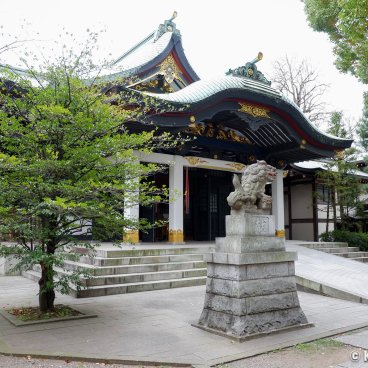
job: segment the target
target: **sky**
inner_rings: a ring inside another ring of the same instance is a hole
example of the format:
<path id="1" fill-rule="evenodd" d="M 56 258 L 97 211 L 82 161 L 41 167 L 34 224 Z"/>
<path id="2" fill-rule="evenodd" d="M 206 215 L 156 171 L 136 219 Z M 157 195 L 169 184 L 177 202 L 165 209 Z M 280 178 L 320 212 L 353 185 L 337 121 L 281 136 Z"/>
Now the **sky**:
<path id="1" fill-rule="evenodd" d="M 299 0 L 230 0 L 226 1 L 214 0 L 210 1 L 190 0 L 137 0 L 133 1 L 113 0 L 65 0 L 61 1 L 49 0 L 19 0 L 1 2 L 0 16 L 3 33 L 22 39 L 32 39 L 38 42 L 28 42 L 27 48 L 46 46 L 59 37 L 63 28 L 79 39 L 85 39 L 87 29 L 95 31 L 104 30 L 99 38 L 100 56 L 115 59 L 156 29 L 159 24 L 170 18 L 174 10 L 179 12 L 175 22 L 181 33 L 183 46 L 188 60 L 201 79 L 211 78 L 222 75 L 230 68 L 238 67 L 255 58 L 259 51 L 263 52 L 264 58 L 256 65 L 270 80 L 273 63 L 286 55 L 297 60 L 307 59 L 319 73 L 319 81 L 331 85 L 323 98 L 331 110 L 342 110 L 346 116 L 353 121 L 358 120 L 361 115 L 363 104 L 362 94 L 368 87 L 361 84 L 354 77 L 339 73 L 335 67 L 332 46 L 326 34 L 314 32 L 308 25 L 303 8 L 303 3 Z M 1 62 L 16 63 L 20 50 L 1 55 Z"/>

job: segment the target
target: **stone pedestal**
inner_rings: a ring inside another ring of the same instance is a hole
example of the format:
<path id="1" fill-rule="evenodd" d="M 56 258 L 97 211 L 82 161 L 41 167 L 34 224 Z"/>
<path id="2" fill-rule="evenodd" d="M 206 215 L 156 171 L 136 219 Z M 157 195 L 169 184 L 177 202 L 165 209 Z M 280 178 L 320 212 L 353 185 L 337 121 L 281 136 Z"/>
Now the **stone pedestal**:
<path id="1" fill-rule="evenodd" d="M 216 248 L 215 252 L 206 256 L 207 266 L 207 281 L 204 308 L 198 323 L 197 327 L 241 341 L 262 334 L 266 334 L 292 328 L 310 326 L 303 312 L 300 307 L 296 287 L 294 262 L 296 258 L 296 252 L 286 252 L 284 239 L 275 236 L 274 216 L 268 215 L 263 215 L 244 213 L 240 215 L 230 215 L 226 217 L 226 237 L 216 239 Z"/>

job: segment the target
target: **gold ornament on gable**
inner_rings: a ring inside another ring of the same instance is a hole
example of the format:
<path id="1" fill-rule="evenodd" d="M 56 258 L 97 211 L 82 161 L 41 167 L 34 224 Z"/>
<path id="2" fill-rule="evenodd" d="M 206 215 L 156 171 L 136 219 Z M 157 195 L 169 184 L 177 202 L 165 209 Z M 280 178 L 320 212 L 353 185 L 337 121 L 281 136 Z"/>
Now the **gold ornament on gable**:
<path id="1" fill-rule="evenodd" d="M 195 135 L 204 136 L 211 138 L 214 138 L 222 140 L 228 140 L 243 144 L 253 145 L 254 143 L 250 141 L 247 137 L 239 135 L 235 130 L 229 128 L 225 128 L 220 124 L 217 128 L 211 123 L 206 124 L 201 123 L 197 124 L 198 123 L 193 123 L 188 126 L 187 132 Z"/>
<path id="2" fill-rule="evenodd" d="M 180 70 L 175 61 L 172 55 L 168 55 L 166 59 L 159 65 L 160 71 L 160 73 L 164 76 L 165 80 L 167 83 L 171 83 L 175 80 L 181 81 L 180 82 L 184 85 L 186 84 L 180 76 Z"/>
<path id="3" fill-rule="evenodd" d="M 240 102 L 239 101 L 240 109 L 237 110 L 240 112 L 246 113 L 254 117 L 258 117 L 269 118 L 271 117 L 267 114 L 271 111 L 269 109 L 248 103 L 244 103 Z"/>
<path id="4" fill-rule="evenodd" d="M 335 157 L 339 159 L 344 159 L 345 156 L 344 151 L 345 150 L 335 150 Z"/>

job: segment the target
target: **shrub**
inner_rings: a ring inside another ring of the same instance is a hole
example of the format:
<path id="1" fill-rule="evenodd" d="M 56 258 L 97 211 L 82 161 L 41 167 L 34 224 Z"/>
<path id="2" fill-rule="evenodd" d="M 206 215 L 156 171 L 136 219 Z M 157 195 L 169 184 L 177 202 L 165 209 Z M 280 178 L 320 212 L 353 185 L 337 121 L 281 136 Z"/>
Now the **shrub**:
<path id="1" fill-rule="evenodd" d="M 349 244 L 349 246 L 359 247 L 361 251 L 368 251 L 368 233 L 361 233 L 353 232 L 338 230 L 334 230 L 334 231 L 322 233 L 320 236 L 320 240 L 324 241 L 328 241 L 345 242 Z"/>

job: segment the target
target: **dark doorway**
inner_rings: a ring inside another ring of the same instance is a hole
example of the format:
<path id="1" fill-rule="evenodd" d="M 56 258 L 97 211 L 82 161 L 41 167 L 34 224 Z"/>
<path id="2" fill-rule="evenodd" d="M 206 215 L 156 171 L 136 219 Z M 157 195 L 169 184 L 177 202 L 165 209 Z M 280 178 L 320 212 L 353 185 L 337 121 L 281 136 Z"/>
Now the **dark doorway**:
<path id="1" fill-rule="evenodd" d="M 189 240 L 206 241 L 213 240 L 217 237 L 225 236 L 225 216 L 230 213 L 230 208 L 227 203 L 227 197 L 233 189 L 232 182 L 232 173 L 221 171 L 209 170 L 203 169 L 189 168 L 189 170 L 184 172 L 184 183 L 187 171 L 189 174 L 189 210 L 184 213 L 184 228 L 185 240 Z"/>
<path id="2" fill-rule="evenodd" d="M 159 220 L 168 220 L 169 216 L 169 203 L 157 203 L 150 206 L 139 206 L 139 218 L 146 218 L 151 224 Z M 161 227 L 156 227 L 152 228 L 146 232 L 140 231 L 139 233 L 139 237 L 142 242 L 155 242 L 168 241 L 168 225 L 165 225 Z M 154 181 L 156 186 L 160 188 L 164 186 L 169 187 L 169 176 L 168 172 L 163 173 L 158 173 L 148 179 Z"/>

